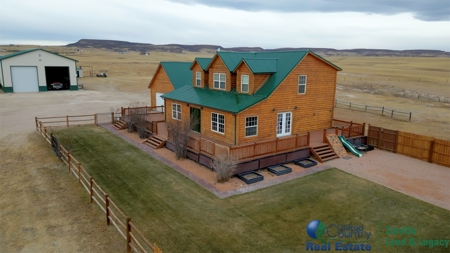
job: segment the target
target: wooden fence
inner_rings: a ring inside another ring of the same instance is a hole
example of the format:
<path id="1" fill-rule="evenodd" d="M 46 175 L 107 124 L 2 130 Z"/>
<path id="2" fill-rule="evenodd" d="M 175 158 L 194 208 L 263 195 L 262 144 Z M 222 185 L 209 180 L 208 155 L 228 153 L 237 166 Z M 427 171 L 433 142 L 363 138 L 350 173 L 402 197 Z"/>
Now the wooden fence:
<path id="1" fill-rule="evenodd" d="M 49 118 L 35 118 L 36 122 L 36 129 L 52 147 L 56 154 L 68 167 L 68 172 L 74 175 L 77 179 L 79 183 L 86 191 L 89 194 L 91 203 L 96 203 L 105 214 L 106 222 L 107 225 L 113 224 L 122 237 L 126 240 L 126 252 L 151 252 L 158 253 L 163 252 L 157 247 L 156 243 L 151 244 L 131 220 L 112 200 L 83 167 L 81 163 L 65 148 L 59 143 L 53 134 L 49 132 L 46 126 L 39 119 L 54 119 L 60 117 L 53 117 Z"/>
<path id="2" fill-rule="evenodd" d="M 369 125 L 368 135 L 368 144 L 378 148 L 426 161 L 444 166 L 450 167 L 450 141 L 438 139 L 432 137 L 420 135 L 373 126 Z"/>
<path id="3" fill-rule="evenodd" d="M 188 144 L 188 148 L 195 153 L 201 153 L 211 157 L 223 154 L 230 154 L 239 159 L 240 160 L 254 158 L 264 155 L 271 154 L 276 154 L 282 152 L 289 152 L 300 148 L 309 146 L 309 133 L 307 134 L 279 138 L 233 146 L 228 146 L 217 143 L 213 140 L 208 139 L 196 136 L 190 136 Z"/>
<path id="4" fill-rule="evenodd" d="M 337 108 L 341 108 L 358 111 L 369 112 L 373 113 L 380 114 L 383 116 L 390 116 L 388 117 L 399 119 L 411 121 L 412 116 L 412 112 L 405 112 L 393 109 L 390 109 L 383 106 L 372 106 L 357 104 L 350 102 L 335 100 L 335 107 Z"/>

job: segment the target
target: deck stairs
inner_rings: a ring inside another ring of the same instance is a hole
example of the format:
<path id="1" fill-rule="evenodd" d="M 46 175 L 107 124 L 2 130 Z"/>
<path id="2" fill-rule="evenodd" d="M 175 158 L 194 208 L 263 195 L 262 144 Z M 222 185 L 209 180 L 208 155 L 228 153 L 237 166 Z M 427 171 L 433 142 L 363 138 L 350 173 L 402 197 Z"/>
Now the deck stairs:
<path id="1" fill-rule="evenodd" d="M 153 148 L 153 149 L 157 149 L 161 148 L 165 145 L 166 141 L 166 140 L 156 135 L 152 135 L 144 141 L 144 145 L 145 144 Z"/>
<path id="2" fill-rule="evenodd" d="M 116 130 L 121 130 L 126 128 L 127 126 L 127 122 L 123 120 L 120 120 L 116 122 L 113 126 Z"/>
<path id="3" fill-rule="evenodd" d="M 348 154 L 345 148 L 344 147 L 336 134 L 327 134 L 326 137 L 327 137 L 327 141 L 335 152 L 340 158 L 348 156 Z"/>
<path id="4" fill-rule="evenodd" d="M 324 144 L 314 147 L 310 147 L 310 150 L 311 152 L 318 161 L 322 163 L 333 159 L 339 158 L 339 157 L 332 148 L 329 144 L 325 143 Z"/>

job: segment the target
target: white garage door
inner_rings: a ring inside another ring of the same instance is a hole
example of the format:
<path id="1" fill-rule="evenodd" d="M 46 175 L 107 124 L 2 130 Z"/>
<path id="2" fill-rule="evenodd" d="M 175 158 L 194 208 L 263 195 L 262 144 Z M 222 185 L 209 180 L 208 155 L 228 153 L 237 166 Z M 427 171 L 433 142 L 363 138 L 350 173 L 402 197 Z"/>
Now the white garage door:
<path id="1" fill-rule="evenodd" d="M 164 106 L 164 100 L 161 96 L 165 93 L 162 93 L 156 92 L 156 106 Z M 163 111 L 163 109 L 159 108 L 158 109 L 159 111 Z"/>
<path id="2" fill-rule="evenodd" d="M 11 67 L 11 71 L 13 91 L 16 92 L 38 92 L 39 90 L 38 82 L 37 67 Z"/>

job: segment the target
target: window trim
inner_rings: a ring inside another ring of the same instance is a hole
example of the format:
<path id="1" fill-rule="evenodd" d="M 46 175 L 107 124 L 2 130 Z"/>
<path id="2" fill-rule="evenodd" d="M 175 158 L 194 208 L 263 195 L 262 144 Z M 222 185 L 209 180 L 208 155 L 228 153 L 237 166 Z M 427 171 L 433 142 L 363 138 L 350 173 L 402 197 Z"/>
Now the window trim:
<path id="1" fill-rule="evenodd" d="M 181 121 L 182 115 L 182 108 L 181 104 L 173 103 L 172 104 L 172 119 L 173 119 Z M 175 111 L 177 116 L 175 119 L 174 115 L 174 113 Z M 174 111 L 174 105 L 176 109 Z M 179 108 L 179 113 L 177 109 Z M 179 119 L 178 117 L 179 115 Z"/>
<path id="2" fill-rule="evenodd" d="M 248 116 L 246 117 L 245 118 L 245 124 L 244 122 L 245 126 L 244 133 L 245 138 L 258 136 L 258 116 Z M 256 125 L 254 126 L 250 126 L 252 127 L 256 127 L 256 131 L 255 135 L 247 135 L 247 128 L 251 128 L 247 126 L 247 119 L 250 118 L 254 118 L 252 117 L 256 118 Z"/>
<path id="3" fill-rule="evenodd" d="M 196 79 L 195 86 L 200 87 L 201 87 L 201 72 L 197 71 L 196 74 Z"/>
<path id="4" fill-rule="evenodd" d="M 241 92 L 244 93 L 249 93 L 250 83 L 250 77 L 249 75 L 241 75 Z M 244 91 L 243 88 L 243 77 L 246 76 L 248 79 L 246 84 L 247 86 L 247 91 Z"/>
<path id="5" fill-rule="evenodd" d="M 298 85 L 297 90 L 298 94 L 302 94 L 300 95 L 306 94 L 307 82 L 307 75 L 299 75 L 298 80 Z M 304 91 L 305 92 L 301 93 L 299 91 L 301 85 L 304 86 Z M 301 77 L 305 77 L 305 81 L 304 84 L 302 84 L 300 83 Z"/>
<path id="6" fill-rule="evenodd" d="M 213 73 L 213 87 L 214 89 L 225 90 L 226 90 L 226 74 L 224 73 Z M 222 88 L 224 89 L 220 88 L 220 83 L 221 83 L 220 79 L 220 75 L 224 75 L 224 88 Z M 219 85 L 218 87 L 215 87 L 216 80 L 215 77 L 217 74 L 219 77 L 218 81 Z"/>
<path id="7" fill-rule="evenodd" d="M 211 112 L 211 131 L 214 132 L 221 134 L 225 134 L 225 115 L 223 114 L 218 113 L 214 112 Z M 219 129 L 219 124 L 222 124 L 218 121 L 219 119 L 219 115 L 223 116 L 223 132 L 221 132 L 219 131 L 220 127 Z M 216 114 L 217 116 L 217 123 L 216 121 L 217 126 L 217 130 L 214 130 L 213 127 L 213 114 Z"/>

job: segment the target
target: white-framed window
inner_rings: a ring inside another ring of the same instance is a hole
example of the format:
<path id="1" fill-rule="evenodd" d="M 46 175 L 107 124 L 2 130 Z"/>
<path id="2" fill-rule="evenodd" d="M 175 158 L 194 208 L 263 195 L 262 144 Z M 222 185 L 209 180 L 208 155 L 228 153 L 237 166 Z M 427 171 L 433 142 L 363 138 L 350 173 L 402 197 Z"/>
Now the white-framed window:
<path id="1" fill-rule="evenodd" d="M 196 86 L 201 86 L 201 72 L 196 72 Z"/>
<path id="2" fill-rule="evenodd" d="M 241 92 L 246 93 L 250 92 L 249 91 L 249 75 L 242 75 L 241 78 Z"/>
<path id="3" fill-rule="evenodd" d="M 212 113 L 211 120 L 211 130 L 215 132 L 224 133 L 225 123 L 224 114 Z"/>
<path id="4" fill-rule="evenodd" d="M 223 73 L 214 73 L 214 88 L 217 89 L 225 89 L 226 79 L 226 75 Z"/>
<path id="5" fill-rule="evenodd" d="M 300 75 L 298 81 L 298 94 L 304 94 L 306 93 L 306 89 L 307 77 L 306 75 Z"/>
<path id="6" fill-rule="evenodd" d="M 246 117 L 245 130 L 245 136 L 247 137 L 251 136 L 255 136 L 257 135 L 258 121 L 258 117 L 256 116 L 252 116 L 250 117 Z"/>
<path id="7" fill-rule="evenodd" d="M 285 112 L 283 113 L 278 113 L 277 118 L 277 137 L 289 135 L 291 134 L 291 129 L 292 113 L 290 112 Z"/>
<path id="8" fill-rule="evenodd" d="M 177 120 L 181 120 L 181 106 L 180 104 L 172 103 L 172 118 Z"/>

